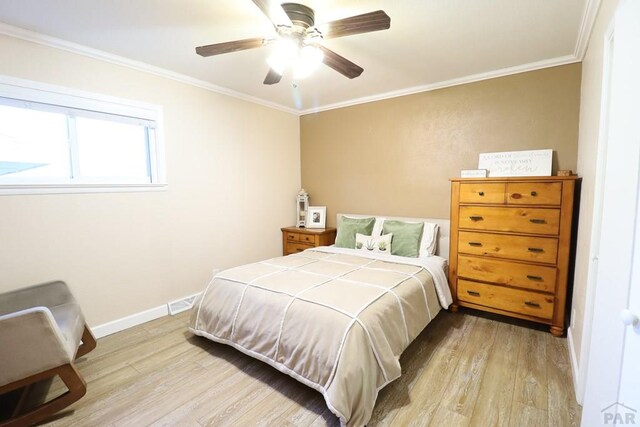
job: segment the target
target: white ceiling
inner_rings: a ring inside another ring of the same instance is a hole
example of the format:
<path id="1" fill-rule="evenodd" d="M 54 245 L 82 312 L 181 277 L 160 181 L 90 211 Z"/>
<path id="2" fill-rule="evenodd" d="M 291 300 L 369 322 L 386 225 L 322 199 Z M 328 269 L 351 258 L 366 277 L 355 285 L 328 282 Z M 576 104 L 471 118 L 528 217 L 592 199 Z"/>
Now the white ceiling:
<path id="1" fill-rule="evenodd" d="M 453 83 L 580 60 L 580 47 L 590 32 L 587 5 L 596 2 L 584 0 L 304 0 L 299 2 L 314 8 L 318 23 L 382 9 L 391 17 L 391 29 L 324 41 L 324 45 L 361 66 L 366 70 L 360 77 L 350 80 L 324 65 L 312 77 L 294 82 L 286 73 L 279 85 L 267 86 L 261 84 L 269 68 L 265 61 L 271 46 L 207 58 L 195 55 L 196 46 L 245 38 L 274 36 L 275 32 L 270 22 L 250 0 L 1 0 L 0 5 L 0 22 L 138 61 L 198 80 L 205 86 L 248 98 L 289 111 L 308 112 L 447 85 Z"/>

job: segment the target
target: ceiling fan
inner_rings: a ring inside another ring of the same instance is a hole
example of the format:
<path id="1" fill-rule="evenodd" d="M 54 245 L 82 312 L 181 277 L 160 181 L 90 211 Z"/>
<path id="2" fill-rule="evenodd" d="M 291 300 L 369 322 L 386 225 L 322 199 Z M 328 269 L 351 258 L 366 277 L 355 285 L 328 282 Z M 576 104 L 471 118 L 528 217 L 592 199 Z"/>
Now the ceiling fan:
<path id="1" fill-rule="evenodd" d="M 363 68 L 318 43 L 322 40 L 388 29 L 390 28 L 390 17 L 382 10 L 333 21 L 316 26 L 314 10 L 309 7 L 296 3 L 271 4 L 270 0 L 252 0 L 269 19 L 273 24 L 277 33 L 278 38 L 251 38 L 196 47 L 196 54 L 206 57 L 266 46 L 276 42 L 274 53 L 267 59 L 270 69 L 263 83 L 268 86 L 279 82 L 286 67 L 291 65 L 294 71 L 294 78 L 302 78 L 311 73 L 316 66 L 322 63 L 351 79 L 361 75 Z"/>

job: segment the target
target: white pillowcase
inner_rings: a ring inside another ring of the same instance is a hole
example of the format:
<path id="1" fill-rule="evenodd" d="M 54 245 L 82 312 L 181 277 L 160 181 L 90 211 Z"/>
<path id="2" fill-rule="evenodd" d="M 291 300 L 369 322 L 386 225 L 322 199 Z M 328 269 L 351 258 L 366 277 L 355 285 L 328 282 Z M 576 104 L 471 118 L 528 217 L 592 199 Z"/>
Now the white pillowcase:
<path id="1" fill-rule="evenodd" d="M 436 251 L 439 225 L 434 223 L 424 222 L 423 234 L 422 235 L 419 247 L 419 257 L 425 257 L 435 255 Z M 376 217 L 376 219 L 372 233 L 372 236 L 381 236 L 383 229 L 383 223 L 388 218 L 382 217 Z M 419 223 L 415 221 L 406 221 L 401 219 L 399 220 L 411 223 Z"/>
<path id="2" fill-rule="evenodd" d="M 385 235 L 379 236 L 373 236 L 365 235 L 358 233 L 356 235 L 356 249 L 368 252 L 374 252 L 378 253 L 391 254 L 391 243 L 393 234 L 391 233 Z"/>

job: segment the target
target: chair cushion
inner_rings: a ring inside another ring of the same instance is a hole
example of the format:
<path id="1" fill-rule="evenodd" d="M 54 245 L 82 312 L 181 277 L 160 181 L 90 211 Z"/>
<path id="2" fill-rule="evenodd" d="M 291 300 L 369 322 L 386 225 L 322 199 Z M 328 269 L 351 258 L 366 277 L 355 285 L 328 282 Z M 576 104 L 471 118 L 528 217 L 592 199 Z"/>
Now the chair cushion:
<path id="1" fill-rule="evenodd" d="M 71 359 L 75 357 L 76 352 L 80 343 L 84 328 L 85 321 L 79 305 L 74 302 L 72 303 L 62 304 L 55 306 L 49 308 L 66 341 L 64 344 L 65 348 Z"/>

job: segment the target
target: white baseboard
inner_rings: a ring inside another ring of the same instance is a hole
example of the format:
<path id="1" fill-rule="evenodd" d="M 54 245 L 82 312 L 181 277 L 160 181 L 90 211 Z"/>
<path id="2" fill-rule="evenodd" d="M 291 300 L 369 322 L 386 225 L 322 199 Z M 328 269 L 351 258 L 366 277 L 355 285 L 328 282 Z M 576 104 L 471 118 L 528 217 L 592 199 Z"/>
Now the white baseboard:
<path id="1" fill-rule="evenodd" d="M 573 382 L 576 399 L 578 404 L 582 405 L 582 396 L 580 392 L 580 371 L 576 353 L 575 349 L 575 345 L 572 332 L 572 328 L 570 326 L 567 330 L 567 342 L 570 361 L 571 365 L 571 369 Z"/>
<path id="2" fill-rule="evenodd" d="M 90 328 L 96 338 L 101 338 L 112 334 L 147 322 L 168 315 L 168 309 L 166 304 L 156 307 L 115 320 Z"/>

